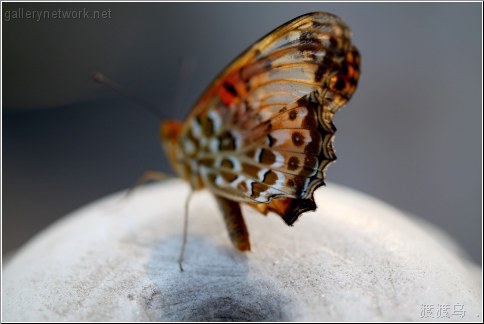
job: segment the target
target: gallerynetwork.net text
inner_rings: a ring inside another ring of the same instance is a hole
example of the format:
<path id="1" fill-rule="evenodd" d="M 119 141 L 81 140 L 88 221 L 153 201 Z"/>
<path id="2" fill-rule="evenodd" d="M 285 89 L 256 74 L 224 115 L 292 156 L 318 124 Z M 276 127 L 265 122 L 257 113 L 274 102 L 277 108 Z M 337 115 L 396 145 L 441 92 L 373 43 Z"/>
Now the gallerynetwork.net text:
<path id="1" fill-rule="evenodd" d="M 67 10 L 63 9 L 49 10 L 28 10 L 23 8 L 19 8 L 15 10 L 4 10 L 4 21 L 8 22 L 12 20 L 21 19 L 33 20 L 39 22 L 42 20 L 55 19 L 112 19 L 112 14 L 111 9 L 101 10 L 91 10 L 84 8 L 81 10 Z"/>

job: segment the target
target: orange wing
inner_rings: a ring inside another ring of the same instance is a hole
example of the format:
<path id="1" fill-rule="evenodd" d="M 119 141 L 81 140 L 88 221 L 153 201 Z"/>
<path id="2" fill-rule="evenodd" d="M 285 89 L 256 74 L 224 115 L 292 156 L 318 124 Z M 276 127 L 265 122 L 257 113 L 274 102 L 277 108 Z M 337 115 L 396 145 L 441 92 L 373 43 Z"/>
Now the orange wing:
<path id="1" fill-rule="evenodd" d="M 332 146 L 333 136 L 336 130 L 332 121 L 335 112 L 348 101 L 355 90 L 359 75 L 359 53 L 350 41 L 350 30 L 340 18 L 331 14 L 318 12 L 303 15 L 281 26 L 258 41 L 226 68 L 213 82 L 197 103 L 176 137 L 176 146 L 171 153 L 172 161 L 181 175 L 190 182 L 195 189 L 206 187 L 216 195 L 232 201 L 247 203 L 265 213 L 272 211 L 278 213 L 290 226 L 301 213 L 316 208 L 313 197 L 314 190 L 324 184 L 324 170 L 329 163 L 336 159 Z"/>
<path id="2" fill-rule="evenodd" d="M 237 58 L 215 79 L 198 101 L 189 117 L 196 116 L 210 108 L 213 99 L 220 100 L 227 105 L 238 104 L 247 101 L 252 109 L 263 109 L 288 104 L 317 89 L 326 90 L 330 92 L 327 96 L 331 111 L 335 112 L 348 101 L 355 90 L 359 76 L 359 55 L 357 49 L 351 44 L 351 32 L 342 19 L 329 13 L 317 12 L 303 15 L 288 22 L 263 37 Z"/>

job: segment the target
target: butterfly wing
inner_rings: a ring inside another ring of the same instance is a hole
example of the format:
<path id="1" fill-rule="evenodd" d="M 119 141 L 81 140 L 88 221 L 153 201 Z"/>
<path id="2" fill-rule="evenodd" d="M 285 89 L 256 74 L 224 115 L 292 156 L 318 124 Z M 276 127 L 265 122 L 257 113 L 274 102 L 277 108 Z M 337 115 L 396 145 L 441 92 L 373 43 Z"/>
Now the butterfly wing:
<path id="1" fill-rule="evenodd" d="M 231 64 L 211 85 L 198 102 L 183 127 L 180 140 L 180 158 L 194 188 L 206 187 L 216 195 L 232 201 L 248 203 L 263 212 L 273 211 L 279 214 L 288 224 L 292 224 L 301 213 L 316 208 L 313 197 L 313 191 L 324 183 L 324 168 L 336 158 L 332 146 L 332 139 L 336 130 L 332 121 L 335 112 L 348 101 L 355 90 L 359 75 L 359 54 L 351 42 L 349 29 L 341 19 L 328 13 L 311 13 L 297 18 L 281 26 L 257 42 Z"/>

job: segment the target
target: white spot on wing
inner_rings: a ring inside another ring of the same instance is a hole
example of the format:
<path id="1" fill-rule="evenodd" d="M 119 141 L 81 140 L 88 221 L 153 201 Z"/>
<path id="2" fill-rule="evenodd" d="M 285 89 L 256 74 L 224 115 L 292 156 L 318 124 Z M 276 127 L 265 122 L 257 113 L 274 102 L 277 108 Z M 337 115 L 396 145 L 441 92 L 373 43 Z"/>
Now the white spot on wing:
<path id="1" fill-rule="evenodd" d="M 258 175 L 258 179 L 261 183 L 264 179 L 264 177 L 266 173 L 269 170 L 267 169 L 261 169 L 260 171 L 259 169 Z"/>
<path id="2" fill-rule="evenodd" d="M 191 126 L 194 137 L 199 138 L 200 138 L 202 134 L 201 129 L 201 127 L 197 119 L 195 118 L 193 118 L 192 121 Z"/>
<path id="3" fill-rule="evenodd" d="M 215 181 L 214 180 L 215 185 L 219 186 L 220 187 L 224 186 L 226 184 L 224 179 L 220 176 L 216 176 Z"/>
<path id="4" fill-rule="evenodd" d="M 208 143 L 210 152 L 215 153 L 217 153 L 219 150 L 219 142 L 218 138 L 210 138 Z"/>
<path id="5" fill-rule="evenodd" d="M 240 133 L 233 130 L 231 132 L 232 137 L 234 138 L 235 150 L 238 150 L 241 146 L 241 135 Z"/>
<path id="6" fill-rule="evenodd" d="M 212 132 L 215 134 L 219 133 L 218 132 L 222 127 L 222 121 L 220 116 L 216 111 L 212 110 L 211 109 L 208 113 L 208 118 L 210 118 L 211 119 L 214 131 Z"/>
<path id="7" fill-rule="evenodd" d="M 277 142 L 281 143 L 285 143 L 286 141 L 290 140 L 290 136 L 292 133 L 286 129 L 279 129 L 281 130 L 276 130 L 272 132 L 271 131 L 271 136 L 275 139 L 277 140 L 276 145 L 276 147 L 278 143 Z"/>
<path id="8" fill-rule="evenodd" d="M 190 155 L 194 153 L 195 153 L 196 149 L 195 145 L 191 140 L 187 140 L 183 142 L 184 151 L 188 154 Z"/>
<path id="9" fill-rule="evenodd" d="M 201 126 L 196 118 L 194 118 L 193 120 L 192 118 L 191 127 L 193 136 L 199 140 L 200 146 L 201 148 L 206 147 L 207 143 L 207 138 L 204 136 L 202 134 Z"/>
<path id="10" fill-rule="evenodd" d="M 277 174 L 278 178 L 278 179 L 274 185 L 276 188 L 281 189 L 282 189 L 285 183 L 286 179 L 285 174 L 281 172 L 277 171 L 273 171 Z"/>
<path id="11" fill-rule="evenodd" d="M 230 160 L 233 164 L 233 170 L 236 171 L 241 171 L 241 164 L 239 159 L 231 158 L 230 159 Z"/>
<path id="12" fill-rule="evenodd" d="M 254 159 L 256 160 L 254 161 L 260 162 L 261 152 L 262 154 L 262 149 L 260 148 L 258 148 L 255 153 Z"/>
<path id="13" fill-rule="evenodd" d="M 272 165 L 272 167 L 279 167 L 283 166 L 285 161 L 284 156 L 279 153 L 275 151 L 272 151 L 276 158 L 275 162 Z"/>

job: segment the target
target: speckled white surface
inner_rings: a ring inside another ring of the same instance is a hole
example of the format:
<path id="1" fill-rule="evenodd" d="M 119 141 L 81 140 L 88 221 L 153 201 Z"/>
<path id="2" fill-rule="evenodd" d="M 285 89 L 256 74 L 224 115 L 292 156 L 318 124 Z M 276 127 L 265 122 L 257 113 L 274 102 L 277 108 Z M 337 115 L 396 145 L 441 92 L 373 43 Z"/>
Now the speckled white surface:
<path id="1" fill-rule="evenodd" d="M 71 214 L 41 233 L 21 249 L 4 267 L 2 301 L 4 321 L 166 321 L 179 320 L 340 321 L 453 320 L 482 321 L 481 269 L 467 261 L 448 238 L 432 228 L 375 199 L 332 183 L 315 194 L 319 208 L 317 212 L 304 214 L 294 227 L 288 227 L 274 214 L 264 217 L 249 208 L 243 209 L 251 237 L 252 252 L 245 254 L 235 251 L 230 244 L 221 216 L 212 197 L 206 191 L 195 194 L 190 206 L 189 238 L 183 272 L 178 271 L 177 258 L 181 242 L 183 206 L 189 188 L 180 181 L 174 180 L 140 189 L 126 200 L 117 194 L 89 205 Z M 422 319 L 422 305 L 434 305 Z M 456 312 L 456 305 L 466 313 Z"/>

